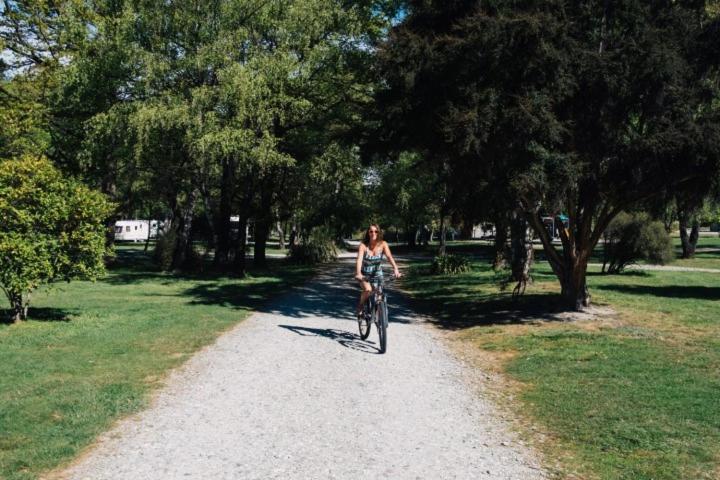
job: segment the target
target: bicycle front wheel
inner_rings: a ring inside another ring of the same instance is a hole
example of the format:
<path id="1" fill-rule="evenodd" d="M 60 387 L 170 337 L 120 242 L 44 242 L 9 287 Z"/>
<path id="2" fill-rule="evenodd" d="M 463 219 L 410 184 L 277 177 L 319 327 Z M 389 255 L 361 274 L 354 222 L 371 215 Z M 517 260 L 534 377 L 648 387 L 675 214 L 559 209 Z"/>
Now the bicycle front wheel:
<path id="1" fill-rule="evenodd" d="M 367 306 L 366 306 L 358 317 L 358 323 L 360 336 L 362 340 L 366 340 L 370 333 L 372 321 L 371 321 Z"/>
<path id="2" fill-rule="evenodd" d="M 379 338 L 380 348 L 380 353 L 385 353 L 387 349 L 387 325 L 388 321 L 387 314 L 387 307 L 384 301 L 378 305 L 377 312 L 377 325 Z"/>

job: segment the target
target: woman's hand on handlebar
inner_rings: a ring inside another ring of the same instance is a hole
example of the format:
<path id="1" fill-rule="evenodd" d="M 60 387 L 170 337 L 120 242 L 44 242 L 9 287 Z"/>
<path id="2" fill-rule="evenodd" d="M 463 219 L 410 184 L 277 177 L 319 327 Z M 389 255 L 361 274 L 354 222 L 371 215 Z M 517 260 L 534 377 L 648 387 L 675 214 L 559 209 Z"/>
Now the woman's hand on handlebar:
<path id="1" fill-rule="evenodd" d="M 361 281 L 365 280 L 365 277 L 361 274 L 356 274 L 354 277 L 356 280 Z"/>

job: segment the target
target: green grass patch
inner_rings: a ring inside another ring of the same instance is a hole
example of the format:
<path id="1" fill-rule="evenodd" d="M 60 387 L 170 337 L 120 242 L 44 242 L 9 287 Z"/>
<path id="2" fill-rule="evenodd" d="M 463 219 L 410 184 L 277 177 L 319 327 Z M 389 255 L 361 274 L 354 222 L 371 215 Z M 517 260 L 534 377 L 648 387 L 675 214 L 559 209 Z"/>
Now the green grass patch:
<path id="1" fill-rule="evenodd" d="M 533 272 L 534 282 L 523 299 L 515 302 L 497 286 L 499 278 L 483 260 L 476 260 L 470 273 L 449 277 L 423 275 L 429 262 L 416 261 L 403 285 L 416 299 L 419 306 L 433 313 L 439 327 L 456 331 L 456 336 L 474 346 L 491 352 L 511 354 L 498 356 L 499 368 L 523 385 L 519 394 L 518 414 L 528 416 L 551 435 L 543 445 L 549 455 L 562 461 L 566 474 L 574 473 L 581 478 L 620 479 L 717 479 L 720 454 L 720 275 L 712 273 L 656 271 L 607 276 L 594 269 L 588 279 L 594 303 L 612 306 L 620 315 L 611 321 L 562 322 L 542 320 L 555 309 L 559 286 L 545 263 L 538 264 Z"/>
<path id="2" fill-rule="evenodd" d="M 139 246 L 124 246 L 119 249 L 119 262 L 101 282 L 73 282 L 35 295 L 29 321 L 18 325 L 0 325 L 0 477 L 9 480 L 31 479 L 73 457 L 116 419 L 145 407 L 151 390 L 158 385 L 168 370 L 179 365 L 198 349 L 210 343 L 222 332 L 248 316 L 250 312 L 275 294 L 308 277 L 313 271 L 307 268 L 286 266 L 281 262 L 271 262 L 267 270 L 253 271 L 244 279 L 213 275 L 177 277 L 153 271 L 150 262 Z"/>

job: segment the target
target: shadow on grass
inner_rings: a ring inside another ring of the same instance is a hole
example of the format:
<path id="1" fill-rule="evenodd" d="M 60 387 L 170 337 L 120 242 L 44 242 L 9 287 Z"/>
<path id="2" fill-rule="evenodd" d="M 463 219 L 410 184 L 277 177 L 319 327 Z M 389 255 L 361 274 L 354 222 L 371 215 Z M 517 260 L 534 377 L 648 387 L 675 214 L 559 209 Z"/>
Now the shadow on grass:
<path id="1" fill-rule="evenodd" d="M 612 274 L 608 273 L 604 273 L 600 271 L 588 271 L 585 276 L 592 277 L 603 277 L 607 278 L 618 277 L 650 277 L 653 275 L 645 270 L 626 270 L 619 273 Z"/>
<path id="2" fill-rule="evenodd" d="M 594 287 L 598 289 L 615 291 L 633 295 L 649 295 L 667 298 L 691 298 L 705 300 L 720 300 L 720 287 L 690 286 L 683 286 L 679 285 L 665 286 L 627 285 L 599 285 Z"/>
<path id="3" fill-rule="evenodd" d="M 415 298 L 415 302 L 419 308 L 432 314 L 431 322 L 444 329 L 457 330 L 480 326 L 508 325 L 513 324 L 531 324 L 550 321 L 559 321 L 555 314 L 563 312 L 558 295 L 546 294 L 526 294 L 516 300 L 512 299 L 511 294 L 499 294 L 495 295 L 480 295 L 464 300 L 459 300 L 450 296 L 434 296 L 430 299 Z M 462 288 L 456 290 L 462 291 Z"/>
<path id="4" fill-rule="evenodd" d="M 166 272 L 159 270 L 152 260 L 151 253 L 146 253 L 139 249 L 126 249 L 118 252 L 117 259 L 107 267 L 109 274 L 101 281 L 115 285 L 127 285 L 150 282 L 168 285 L 180 281 L 205 281 L 238 280 L 244 277 L 238 275 L 229 267 L 216 268 L 210 261 L 206 261 L 198 271 L 186 271 Z M 260 276 L 275 275 L 282 268 L 289 266 L 284 258 L 267 258 L 267 267 L 259 268 L 254 267 L 250 258 L 247 263 L 247 276 Z"/>
<path id="5" fill-rule="evenodd" d="M 69 322 L 75 311 L 63 309 L 43 307 L 35 308 L 31 305 L 28 311 L 28 321 L 51 322 Z M 9 321 L 11 312 L 9 309 L 0 309 L 0 317 L 3 323 Z"/>

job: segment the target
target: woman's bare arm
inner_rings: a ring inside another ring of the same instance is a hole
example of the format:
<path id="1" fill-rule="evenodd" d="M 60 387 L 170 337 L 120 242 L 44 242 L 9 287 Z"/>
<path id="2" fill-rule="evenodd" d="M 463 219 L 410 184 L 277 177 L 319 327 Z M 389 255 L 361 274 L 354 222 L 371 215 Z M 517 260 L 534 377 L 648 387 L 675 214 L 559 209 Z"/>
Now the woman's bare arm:
<path id="1" fill-rule="evenodd" d="M 401 274 L 397 265 L 390 251 L 390 250 L 389 246 L 387 242 L 383 242 L 383 251 L 393 267 L 395 276 L 399 277 Z"/>
<path id="2" fill-rule="evenodd" d="M 361 278 L 362 276 L 361 270 L 363 257 L 365 246 L 362 242 L 360 245 L 358 249 L 358 253 L 356 261 L 356 273 L 355 277 L 357 278 Z"/>

